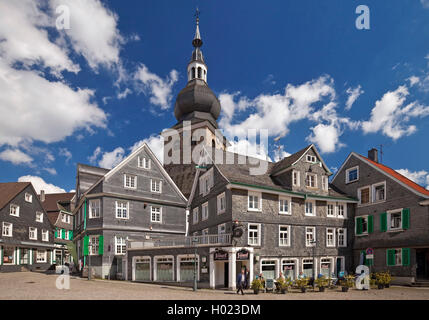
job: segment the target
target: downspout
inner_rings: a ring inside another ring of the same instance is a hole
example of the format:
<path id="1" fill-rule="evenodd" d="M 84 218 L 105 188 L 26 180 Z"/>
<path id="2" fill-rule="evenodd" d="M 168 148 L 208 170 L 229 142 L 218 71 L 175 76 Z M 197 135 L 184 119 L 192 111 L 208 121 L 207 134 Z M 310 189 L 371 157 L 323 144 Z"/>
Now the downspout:
<path id="1" fill-rule="evenodd" d="M 84 206 L 84 235 L 85 237 L 86 223 L 86 210 L 87 204 L 87 200 L 85 197 Z M 84 267 L 86 264 L 86 256 L 84 256 Z M 84 251 L 84 248 L 83 249 Z"/>

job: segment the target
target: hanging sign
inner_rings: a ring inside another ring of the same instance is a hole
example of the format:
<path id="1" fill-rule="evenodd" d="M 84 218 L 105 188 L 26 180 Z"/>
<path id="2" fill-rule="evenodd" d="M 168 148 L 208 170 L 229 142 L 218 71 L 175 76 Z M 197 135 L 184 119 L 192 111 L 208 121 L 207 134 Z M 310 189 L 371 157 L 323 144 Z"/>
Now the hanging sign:
<path id="1" fill-rule="evenodd" d="M 236 253 L 236 260 L 248 260 L 250 255 L 249 251 L 245 249 L 242 249 Z"/>
<path id="2" fill-rule="evenodd" d="M 228 260 L 228 252 L 227 252 L 223 250 L 216 250 L 213 255 L 215 261 L 216 260 Z"/>

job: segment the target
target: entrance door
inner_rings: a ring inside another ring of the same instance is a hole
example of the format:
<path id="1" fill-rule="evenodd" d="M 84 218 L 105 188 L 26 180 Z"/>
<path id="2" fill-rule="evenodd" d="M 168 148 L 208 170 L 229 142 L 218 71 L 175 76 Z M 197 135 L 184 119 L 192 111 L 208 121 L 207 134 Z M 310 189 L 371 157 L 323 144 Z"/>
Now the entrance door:
<path id="1" fill-rule="evenodd" d="M 227 288 L 229 287 L 229 262 L 225 262 L 224 265 L 224 287 Z"/>
<path id="2" fill-rule="evenodd" d="M 417 278 L 423 279 L 427 279 L 428 277 L 428 250 L 426 249 L 417 249 L 416 252 L 416 256 L 417 268 L 416 273 L 417 271 Z"/>

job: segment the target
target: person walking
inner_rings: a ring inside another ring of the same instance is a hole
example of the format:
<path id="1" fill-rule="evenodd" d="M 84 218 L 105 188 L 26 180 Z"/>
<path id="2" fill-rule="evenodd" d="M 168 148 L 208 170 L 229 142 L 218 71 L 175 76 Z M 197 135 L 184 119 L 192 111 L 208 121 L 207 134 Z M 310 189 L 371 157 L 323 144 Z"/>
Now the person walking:
<path id="1" fill-rule="evenodd" d="M 246 270 L 242 269 L 240 274 L 238 274 L 237 279 L 237 293 L 238 295 L 241 290 L 241 294 L 244 295 L 243 289 L 245 286 L 246 280 L 245 271 Z"/>
<path id="2" fill-rule="evenodd" d="M 245 277 L 246 279 L 245 284 L 245 288 L 248 289 L 249 289 L 250 285 L 250 273 L 249 269 L 246 268 L 245 273 Z"/>

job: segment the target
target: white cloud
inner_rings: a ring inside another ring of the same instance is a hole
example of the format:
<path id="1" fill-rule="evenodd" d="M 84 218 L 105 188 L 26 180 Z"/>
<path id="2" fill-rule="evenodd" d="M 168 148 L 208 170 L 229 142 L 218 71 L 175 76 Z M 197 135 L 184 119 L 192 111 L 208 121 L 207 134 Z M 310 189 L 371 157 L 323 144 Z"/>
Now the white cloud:
<path id="1" fill-rule="evenodd" d="M 161 163 L 163 163 L 164 149 L 164 138 L 160 135 L 153 135 L 148 138 L 146 138 L 137 142 L 130 148 L 131 152 L 132 153 L 144 143 L 146 143 Z"/>
<path id="2" fill-rule="evenodd" d="M 72 156 L 72 153 L 66 148 L 60 148 L 59 151 L 59 155 L 65 157 L 66 159 L 66 163 L 67 163 L 71 160 Z"/>
<path id="3" fill-rule="evenodd" d="M 172 98 L 172 89 L 174 85 L 178 80 L 178 73 L 176 70 L 172 70 L 169 75 L 165 80 L 155 74 L 150 72 L 148 68 L 145 65 L 141 64 L 134 75 L 134 79 L 137 91 L 142 92 L 150 97 L 150 102 L 154 105 L 159 106 L 161 110 L 165 110 L 169 108 Z"/>
<path id="4" fill-rule="evenodd" d="M 7 144 L 14 146 L 25 141 L 41 141 L 48 143 L 60 141 L 69 136 L 79 129 L 91 130 L 95 127 L 106 128 L 107 115 L 96 104 L 91 102 L 94 92 L 87 89 L 80 89 L 74 90 L 62 82 L 49 81 L 33 71 L 13 69 L 0 60 L 0 115 L 0 145 Z"/>
<path id="5" fill-rule="evenodd" d="M 118 147 L 112 151 L 103 153 L 101 158 L 98 164 L 101 168 L 111 169 L 120 163 L 124 158 L 125 151 L 122 147 Z"/>
<path id="6" fill-rule="evenodd" d="M 229 141 L 230 145 L 227 149 L 227 151 L 231 152 L 264 160 L 271 161 L 271 159 L 268 154 L 267 146 L 258 144 L 254 141 L 249 140 L 245 139 L 241 139 L 237 141 Z"/>
<path id="7" fill-rule="evenodd" d="M 11 65 L 16 62 L 21 62 L 24 67 L 28 67 L 39 64 L 51 69 L 52 72 L 58 75 L 64 70 L 76 73 L 81 69 L 69 59 L 67 51 L 49 40 L 48 33 L 44 28 L 48 27 L 52 27 L 55 21 L 39 8 L 44 3 L 31 0 L 10 1 L 6 0 L 0 0 L 0 53 L 7 63 Z"/>
<path id="8" fill-rule="evenodd" d="M 331 153 L 336 151 L 336 150 L 341 147 L 345 145 L 339 142 L 339 137 L 341 132 L 335 123 L 333 123 L 328 125 L 320 123 L 312 128 L 312 134 L 306 139 L 310 142 L 316 144 L 322 153 Z"/>
<path id="9" fill-rule="evenodd" d="M 346 93 L 349 95 L 347 100 L 345 109 L 348 110 L 350 110 L 355 101 L 359 98 L 358 97 L 364 93 L 364 91 L 362 90 L 360 85 L 359 85 L 355 88 L 351 88 L 351 87 L 346 90 Z"/>
<path id="10" fill-rule="evenodd" d="M 53 193 L 62 193 L 66 192 L 65 190 L 52 184 L 46 182 L 40 177 L 36 176 L 26 175 L 27 176 L 22 176 L 18 178 L 18 182 L 31 182 L 37 193 L 40 194 L 40 190 L 44 190 L 46 194 Z"/>
<path id="11" fill-rule="evenodd" d="M 410 83 L 410 87 L 414 86 L 414 85 L 419 83 L 420 82 L 420 78 L 416 76 L 412 76 L 407 79 Z"/>
<path id="12" fill-rule="evenodd" d="M 132 91 L 128 88 L 127 88 L 123 91 L 118 93 L 117 96 L 118 99 L 123 99 L 127 97 L 131 92 L 132 94 Z"/>
<path id="13" fill-rule="evenodd" d="M 387 91 L 380 100 L 376 101 L 375 105 L 371 112 L 371 116 L 370 120 L 362 122 L 362 128 L 365 133 L 375 133 L 381 130 L 384 135 L 396 140 L 405 135 L 412 135 L 417 129 L 415 125 L 407 125 L 407 122 L 413 117 L 424 117 L 429 115 L 429 106 L 423 106 L 415 101 L 405 106 L 404 105 L 409 92 L 406 86 L 400 86 L 394 91 Z"/>
<path id="14" fill-rule="evenodd" d="M 0 153 L 0 159 L 4 161 L 8 161 L 16 165 L 19 164 L 31 164 L 33 160 L 34 159 L 21 151 L 17 149 L 6 149 Z"/>
<path id="15" fill-rule="evenodd" d="M 276 162 L 281 160 L 286 157 L 289 157 L 291 154 L 285 151 L 283 145 L 279 145 L 281 146 L 277 146 L 277 148 L 273 150 L 274 156 L 274 161 Z"/>
<path id="16" fill-rule="evenodd" d="M 421 3 L 424 8 L 429 8 L 429 0 L 420 0 Z"/>
<path id="17" fill-rule="evenodd" d="M 44 170 L 52 175 L 57 175 L 57 172 L 55 168 L 46 168 L 42 169 Z"/>
<path id="18" fill-rule="evenodd" d="M 409 179 L 420 185 L 426 186 L 426 190 L 427 188 L 429 191 L 429 174 L 428 172 L 424 170 L 418 171 L 411 171 L 407 169 L 398 169 L 397 172 L 403 175 Z"/>
<path id="19" fill-rule="evenodd" d="M 119 57 L 121 45 L 124 41 L 117 27 L 118 19 L 117 15 L 110 10 L 99 0 L 50 0 L 51 9 L 55 12 L 55 8 L 60 5 L 66 5 L 70 10 L 70 29 L 63 30 L 64 34 L 68 37 L 74 50 L 85 58 L 92 69 L 96 70 L 100 64 L 109 67 L 119 63 L 120 59 Z"/>
<path id="20" fill-rule="evenodd" d="M 98 146 L 94 151 L 92 155 L 89 157 L 88 158 L 89 162 L 94 165 L 94 163 L 95 165 L 98 158 L 101 153 L 101 147 Z"/>

